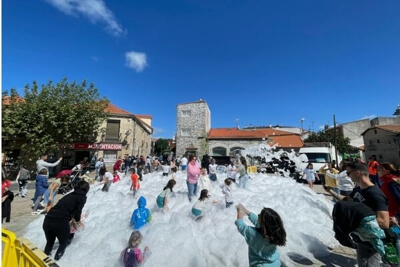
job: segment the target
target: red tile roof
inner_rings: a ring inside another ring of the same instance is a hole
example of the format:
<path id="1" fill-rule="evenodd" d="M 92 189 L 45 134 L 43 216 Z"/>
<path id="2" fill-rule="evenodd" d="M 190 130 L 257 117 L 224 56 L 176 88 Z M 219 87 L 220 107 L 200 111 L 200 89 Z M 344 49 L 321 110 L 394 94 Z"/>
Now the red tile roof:
<path id="1" fill-rule="evenodd" d="M 286 135 L 284 136 L 277 136 L 269 137 L 268 140 L 272 139 L 270 144 L 269 142 L 270 146 L 272 142 L 272 146 L 273 145 L 277 144 L 277 147 L 290 147 L 297 148 L 305 146 L 300 136 L 298 135 Z"/>
<path id="2" fill-rule="evenodd" d="M 147 115 L 135 114 L 135 116 L 142 119 L 142 118 L 145 119 L 151 119 L 154 117 L 151 115 Z"/>
<path id="3" fill-rule="evenodd" d="M 280 135 L 295 135 L 295 134 L 288 132 L 274 129 L 270 128 L 258 129 L 240 129 L 240 130 L 236 128 L 215 128 L 210 130 L 208 137 L 210 139 L 225 139 L 229 138 L 240 139 L 244 139 L 249 138 L 247 139 L 258 138 L 263 138 L 271 136 Z"/>
<path id="4" fill-rule="evenodd" d="M 2 104 L 6 106 L 10 105 L 11 101 L 11 97 L 9 96 L 6 96 L 2 97 Z M 21 97 L 16 97 L 16 102 L 21 102 L 26 101 Z"/>
<path id="5" fill-rule="evenodd" d="M 111 103 L 110 102 L 106 108 L 105 107 L 105 112 L 109 112 L 110 114 L 119 115 L 133 115 L 133 114 L 118 107 Z"/>
<path id="6" fill-rule="evenodd" d="M 367 129 L 363 132 L 360 134 L 363 135 L 368 131 L 374 129 L 379 129 L 394 133 L 398 134 L 399 132 L 400 134 L 400 124 L 397 124 L 393 125 L 378 125 L 374 127 L 371 127 Z"/>
<path id="7" fill-rule="evenodd" d="M 211 129 L 208 136 L 208 139 L 256 139 L 260 139 L 264 138 L 271 145 L 278 144 L 278 147 L 300 147 L 304 146 L 303 142 L 300 135 L 289 132 L 278 130 L 272 128 L 256 129 L 250 129 L 240 130 L 236 128 L 217 128 L 215 129 Z"/>
<path id="8" fill-rule="evenodd" d="M 380 125 L 376 126 L 377 128 L 391 132 L 398 133 L 400 133 L 400 124 L 396 124 L 398 125 Z"/>

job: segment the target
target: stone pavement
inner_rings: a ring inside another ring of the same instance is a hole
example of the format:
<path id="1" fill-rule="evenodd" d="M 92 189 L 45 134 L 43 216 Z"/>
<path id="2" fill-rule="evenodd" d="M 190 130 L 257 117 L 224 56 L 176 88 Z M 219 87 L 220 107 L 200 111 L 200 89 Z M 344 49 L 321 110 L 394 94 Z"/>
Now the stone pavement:
<path id="1" fill-rule="evenodd" d="M 27 225 L 39 216 L 45 216 L 43 215 L 31 215 L 31 206 L 35 188 L 35 181 L 29 181 L 28 188 L 29 191 L 27 197 L 23 198 L 17 196 L 12 203 L 12 208 L 11 221 L 8 223 L 2 223 L 2 227 L 3 227 L 15 233 L 19 237 L 23 236 L 26 230 Z M 327 256 L 313 261 L 301 255 L 293 253 L 289 256 L 295 264 L 295 266 L 345 266 L 347 267 L 356 266 L 356 255 L 355 250 L 340 246 L 331 248 L 331 253 Z M 313 190 L 319 193 L 324 194 L 329 201 L 331 198 L 324 190 L 321 185 L 315 185 Z M 11 189 L 14 193 L 18 192 L 18 186 L 14 182 Z M 57 197 L 58 200 L 63 196 L 59 194 Z M 50 179 L 49 184 L 51 183 L 52 179 Z"/>

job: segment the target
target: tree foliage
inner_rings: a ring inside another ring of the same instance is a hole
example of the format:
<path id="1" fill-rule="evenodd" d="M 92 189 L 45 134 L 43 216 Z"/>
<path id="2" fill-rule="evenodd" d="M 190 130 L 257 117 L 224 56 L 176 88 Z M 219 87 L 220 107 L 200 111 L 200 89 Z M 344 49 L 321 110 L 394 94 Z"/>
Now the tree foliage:
<path id="1" fill-rule="evenodd" d="M 303 141 L 305 142 L 329 142 L 335 145 L 335 141 L 334 130 L 330 130 L 332 131 L 320 131 L 315 133 L 313 132 L 308 138 Z M 338 130 L 336 135 L 337 145 L 336 149 L 341 153 L 353 153 L 357 152 L 357 148 L 354 147 L 350 145 L 350 140 L 349 138 L 345 138 Z"/>
<path id="2" fill-rule="evenodd" d="M 3 101 L 2 110 L 3 114 L 2 125 L 2 133 L 9 138 L 20 138 L 25 141 L 22 146 L 24 154 L 35 157 L 41 153 L 52 151 L 59 151 L 76 142 L 92 142 L 96 140 L 98 128 L 108 115 L 105 111 L 108 101 L 106 98 L 100 98 L 98 90 L 93 83 L 88 86 L 85 80 L 79 84 L 75 82 L 69 83 L 66 78 L 54 85 L 51 80 L 40 88 L 35 81 L 32 86 L 26 85 L 24 92 L 24 96 L 20 97 L 15 89 L 11 89 L 11 95 L 7 92 L 3 93 Z M 4 105 L 4 101 L 5 97 L 9 98 L 9 105 Z"/>
<path id="3" fill-rule="evenodd" d="M 168 140 L 166 139 L 159 138 L 155 143 L 155 151 L 156 155 L 158 155 L 162 154 L 165 150 L 170 149 Z"/>

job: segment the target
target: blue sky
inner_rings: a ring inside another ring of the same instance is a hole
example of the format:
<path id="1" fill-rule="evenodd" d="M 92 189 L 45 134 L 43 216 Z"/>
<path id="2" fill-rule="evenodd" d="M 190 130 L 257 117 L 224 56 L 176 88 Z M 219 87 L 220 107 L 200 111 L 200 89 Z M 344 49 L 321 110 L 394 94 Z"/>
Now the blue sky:
<path id="1" fill-rule="evenodd" d="M 154 136 L 171 138 L 176 130 L 176 104 L 205 99 L 210 107 L 213 128 L 234 127 L 238 118 L 240 126 L 277 124 L 300 127 L 300 119 L 305 117 L 304 128 L 318 130 L 323 124 L 332 124 L 332 117 L 335 113 L 338 122 L 346 122 L 372 116 L 391 116 L 400 102 L 400 0 L 379 1 L 323 1 L 319 0 L 301 1 L 229 1 L 203 0 L 199 1 L 73 0 L 2 0 L 2 89 L 18 88 L 22 94 L 23 86 L 35 80 L 41 85 L 51 80 L 56 82 L 67 76 L 69 80 L 94 82 L 101 94 L 116 105 L 133 113 L 153 115 Z"/>

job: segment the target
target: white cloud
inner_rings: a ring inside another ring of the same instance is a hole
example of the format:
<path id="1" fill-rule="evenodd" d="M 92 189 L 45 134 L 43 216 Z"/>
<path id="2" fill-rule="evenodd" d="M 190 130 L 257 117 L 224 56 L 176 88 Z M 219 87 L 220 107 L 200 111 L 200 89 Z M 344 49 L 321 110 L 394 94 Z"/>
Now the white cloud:
<path id="1" fill-rule="evenodd" d="M 125 53 L 126 62 L 126 66 L 133 69 L 137 72 L 141 72 L 147 65 L 147 58 L 145 53 L 131 51 Z"/>
<path id="2" fill-rule="evenodd" d="M 66 14 L 73 16 L 77 16 L 82 15 L 86 17 L 93 23 L 100 22 L 106 24 L 106 28 L 112 35 L 118 36 L 124 33 L 124 31 L 118 23 L 115 18 L 113 13 L 107 8 L 103 0 L 46 0 L 47 2 Z"/>

